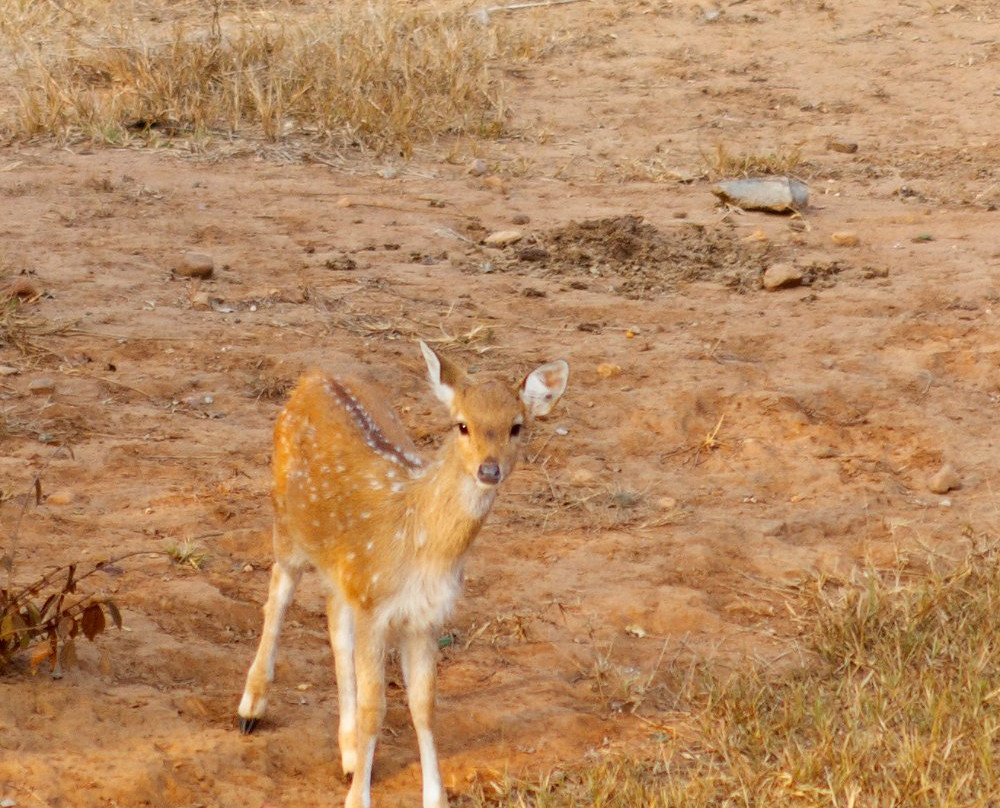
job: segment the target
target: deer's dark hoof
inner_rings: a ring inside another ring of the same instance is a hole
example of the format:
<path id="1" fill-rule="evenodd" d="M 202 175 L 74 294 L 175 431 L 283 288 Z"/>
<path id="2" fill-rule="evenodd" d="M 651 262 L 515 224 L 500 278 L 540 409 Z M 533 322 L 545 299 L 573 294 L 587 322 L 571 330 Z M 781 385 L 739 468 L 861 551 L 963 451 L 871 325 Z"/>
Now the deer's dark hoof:
<path id="1" fill-rule="evenodd" d="M 240 715 L 239 720 L 239 727 L 241 734 L 248 735 L 252 733 L 257 725 L 259 718 L 246 718 Z"/>

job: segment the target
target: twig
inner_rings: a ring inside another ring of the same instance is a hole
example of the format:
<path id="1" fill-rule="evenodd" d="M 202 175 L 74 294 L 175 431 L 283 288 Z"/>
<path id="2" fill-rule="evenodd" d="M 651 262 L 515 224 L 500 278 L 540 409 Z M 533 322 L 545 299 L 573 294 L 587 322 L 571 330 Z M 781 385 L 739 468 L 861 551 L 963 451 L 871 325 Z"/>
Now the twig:
<path id="1" fill-rule="evenodd" d="M 556 6 L 579 2 L 589 2 L 592 0 L 539 0 L 535 2 L 525 2 L 517 3 L 501 6 L 495 6 L 482 9 L 486 14 L 491 14 L 496 12 L 521 10 L 525 9 L 543 7 Z"/>
<path id="2" fill-rule="evenodd" d="M 21 525 L 26 514 L 31 499 L 29 494 L 24 500 L 12 533 L 7 553 L 2 562 L 7 567 L 7 585 L 8 591 L 13 592 L 16 554 Z M 34 493 L 36 505 L 40 504 L 42 496 L 41 477 L 53 460 L 64 450 L 73 458 L 73 451 L 66 444 L 56 447 L 32 480 L 31 489 Z"/>

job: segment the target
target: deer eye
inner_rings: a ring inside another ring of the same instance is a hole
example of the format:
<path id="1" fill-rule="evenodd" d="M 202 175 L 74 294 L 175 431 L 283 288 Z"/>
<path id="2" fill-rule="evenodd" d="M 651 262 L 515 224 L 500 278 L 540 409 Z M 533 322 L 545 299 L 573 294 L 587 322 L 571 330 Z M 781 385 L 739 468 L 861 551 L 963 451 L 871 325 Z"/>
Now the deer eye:
<path id="1" fill-rule="evenodd" d="M 464 422 L 457 422 L 456 426 L 458 430 L 461 435 L 466 436 L 469 434 L 469 430 L 468 425 Z"/>
<path id="2" fill-rule="evenodd" d="M 510 432 L 510 437 L 517 437 L 520 435 L 522 428 L 522 424 L 516 423 L 511 426 Z"/>

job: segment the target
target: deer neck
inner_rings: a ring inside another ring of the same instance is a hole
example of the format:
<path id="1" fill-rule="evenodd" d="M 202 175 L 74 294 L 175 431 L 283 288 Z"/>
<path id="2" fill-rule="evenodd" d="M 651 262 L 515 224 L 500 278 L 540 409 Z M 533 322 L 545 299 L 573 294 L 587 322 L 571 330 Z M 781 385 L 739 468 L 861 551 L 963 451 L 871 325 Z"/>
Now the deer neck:
<path id="1" fill-rule="evenodd" d="M 493 504 L 497 487 L 484 488 L 462 468 L 460 460 L 444 446 L 441 454 L 414 483 L 408 493 L 414 521 L 411 532 L 417 552 L 444 563 L 459 561 L 468 549 L 484 522 Z"/>

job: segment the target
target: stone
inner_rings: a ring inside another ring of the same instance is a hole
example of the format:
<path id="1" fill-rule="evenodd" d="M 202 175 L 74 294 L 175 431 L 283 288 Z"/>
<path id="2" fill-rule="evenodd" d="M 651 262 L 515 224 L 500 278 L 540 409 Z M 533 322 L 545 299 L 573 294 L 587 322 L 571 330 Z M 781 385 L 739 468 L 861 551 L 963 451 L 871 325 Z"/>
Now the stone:
<path id="1" fill-rule="evenodd" d="M 30 382 L 28 386 L 29 393 L 36 395 L 46 395 L 54 393 L 56 388 L 55 380 L 49 377 L 38 377 Z"/>
<path id="2" fill-rule="evenodd" d="M 77 496 L 74 491 L 67 489 L 61 489 L 50 494 L 46 497 L 45 502 L 50 505 L 61 506 L 71 504 L 77 500 Z"/>
<path id="3" fill-rule="evenodd" d="M 505 247 L 518 242 L 525 236 L 522 230 L 503 230 L 494 232 L 488 235 L 483 241 L 486 246 L 497 247 Z"/>
<path id="4" fill-rule="evenodd" d="M 209 255 L 202 253 L 189 252 L 182 254 L 174 270 L 174 274 L 181 277 L 204 279 L 212 278 L 214 271 L 214 259 Z"/>
<path id="5" fill-rule="evenodd" d="M 799 181 L 785 177 L 762 177 L 764 178 L 724 180 L 712 187 L 712 192 L 724 203 L 734 205 L 745 210 L 759 210 L 775 212 L 785 212 L 800 211 L 808 207 L 809 193 L 808 186 Z"/>
<path id="6" fill-rule="evenodd" d="M 827 142 L 827 149 L 833 151 L 841 153 L 852 154 L 858 152 L 858 143 L 853 141 L 837 137 L 832 137 Z"/>
<path id="7" fill-rule="evenodd" d="M 507 188 L 503 179 L 495 175 L 491 175 L 483 178 L 482 183 L 484 188 L 498 193 L 505 194 L 507 193 Z"/>
<path id="8" fill-rule="evenodd" d="M 481 177 L 487 174 L 489 170 L 488 165 L 482 158 L 474 158 L 469 164 L 466 172 L 473 176 Z"/>
<path id="9" fill-rule="evenodd" d="M 40 296 L 41 292 L 35 284 L 27 278 L 20 277 L 13 280 L 4 291 L 3 295 L 10 299 L 16 298 L 25 301 L 34 300 Z"/>
<path id="10" fill-rule="evenodd" d="M 928 488 L 933 493 L 940 494 L 944 494 L 950 491 L 961 487 L 961 479 L 957 471 L 951 464 L 946 462 L 942 466 L 928 481 Z"/>
<path id="11" fill-rule="evenodd" d="M 804 275 L 803 270 L 789 263 L 777 263 L 770 266 L 765 270 L 762 281 L 765 289 L 771 291 L 798 286 L 802 283 Z"/>
<path id="12" fill-rule="evenodd" d="M 860 244 L 860 240 L 858 234 L 852 231 L 838 231 L 831 234 L 830 238 L 832 243 L 836 246 L 845 247 L 855 247 Z"/>

